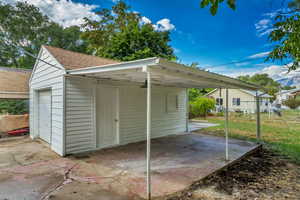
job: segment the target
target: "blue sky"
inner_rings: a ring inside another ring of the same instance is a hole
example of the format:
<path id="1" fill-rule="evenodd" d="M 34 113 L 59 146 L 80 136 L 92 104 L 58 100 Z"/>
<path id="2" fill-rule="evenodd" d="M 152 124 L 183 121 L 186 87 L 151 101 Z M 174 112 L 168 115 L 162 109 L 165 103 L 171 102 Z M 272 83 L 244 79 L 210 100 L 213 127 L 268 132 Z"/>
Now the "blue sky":
<path id="1" fill-rule="evenodd" d="M 270 43 L 268 43 L 267 36 L 271 30 L 273 19 L 273 13 L 279 9 L 282 9 L 281 0 L 237 0 L 237 10 L 234 11 L 228 8 L 226 4 L 222 4 L 217 15 L 212 17 L 208 9 L 200 9 L 200 0 L 189 1 L 177 0 L 125 0 L 126 3 L 131 6 L 132 11 L 137 11 L 148 21 L 150 20 L 153 25 L 163 29 L 171 31 L 171 43 L 180 62 L 186 64 L 197 62 L 201 68 L 205 68 L 211 71 L 227 75 L 233 76 L 258 73 L 268 73 L 271 77 L 281 78 L 286 76 L 286 68 L 282 67 L 279 63 L 265 63 L 263 58 L 249 62 L 220 66 L 220 64 L 251 58 L 263 57 L 266 53 L 272 49 Z M 3 2 L 13 4 L 18 1 L 26 1 L 40 8 L 40 10 L 52 20 L 64 26 L 79 25 L 83 23 L 83 17 L 87 17 L 96 19 L 97 17 L 94 11 L 101 8 L 109 8 L 118 0 L 62 0 L 58 1 L 52 0 L 3 0 Z"/>
<path id="2" fill-rule="evenodd" d="M 182 63 L 187 63 L 198 62 L 200 66 L 216 72 L 235 76 L 236 74 L 253 73 L 271 65 L 271 63 L 263 63 L 264 59 L 225 66 L 207 67 L 244 59 L 252 55 L 270 51 L 270 45 L 267 40 L 267 34 L 261 36 L 256 28 L 264 28 L 254 26 L 262 20 L 269 20 L 267 14 L 273 12 L 281 7 L 280 0 L 253 0 L 249 1 L 241 0 L 237 0 L 237 11 L 232 11 L 225 4 L 221 6 L 217 15 L 212 17 L 208 10 L 199 8 L 199 0 L 193 1 L 171 0 L 126 0 L 125 2 L 129 4 L 133 10 L 148 18 L 154 23 L 166 17 L 176 27 L 171 32 L 172 45 L 175 49 L 176 55 Z M 109 7 L 113 4 L 111 0 L 98 0 L 92 2 L 103 7 Z M 91 1 L 85 0 L 77 0 L 77 2 L 88 3 Z M 269 21 L 264 22 L 269 24 Z"/>

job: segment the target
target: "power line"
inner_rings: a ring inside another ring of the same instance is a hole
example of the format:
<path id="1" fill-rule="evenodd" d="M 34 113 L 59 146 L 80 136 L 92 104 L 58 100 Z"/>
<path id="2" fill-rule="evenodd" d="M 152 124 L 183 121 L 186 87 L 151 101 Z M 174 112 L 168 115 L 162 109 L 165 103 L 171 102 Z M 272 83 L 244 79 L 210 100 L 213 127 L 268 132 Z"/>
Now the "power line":
<path id="1" fill-rule="evenodd" d="M 262 57 L 258 57 L 260 58 L 251 58 L 237 61 L 226 63 L 216 65 L 204 66 L 206 67 L 210 67 L 208 68 L 214 67 L 227 66 L 228 65 L 237 64 L 245 62 L 257 60 L 262 59 Z"/>
<path id="2" fill-rule="evenodd" d="M 25 49 L 21 47 L 12 43 L 7 40 L 4 42 L 6 42 L 10 45 L 14 46 L 14 47 L 22 50 L 22 52 L 23 52 L 28 55 L 40 61 L 44 62 L 44 63 L 54 67 L 58 69 L 62 69 L 61 68 L 46 61 L 42 59 L 41 59 L 37 56 L 25 50 L 24 50 Z"/>

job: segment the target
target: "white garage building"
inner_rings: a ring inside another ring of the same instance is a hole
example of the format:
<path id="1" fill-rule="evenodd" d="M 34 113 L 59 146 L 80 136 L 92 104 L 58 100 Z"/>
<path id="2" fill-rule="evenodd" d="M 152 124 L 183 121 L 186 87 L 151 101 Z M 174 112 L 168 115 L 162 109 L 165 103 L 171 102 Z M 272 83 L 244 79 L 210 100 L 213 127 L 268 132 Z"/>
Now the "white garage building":
<path id="1" fill-rule="evenodd" d="M 70 154 L 88 151 L 145 140 L 148 136 L 152 138 L 181 133 L 188 131 L 188 121 L 187 88 L 239 88 L 257 90 L 256 86 L 228 77 L 196 69 L 189 68 L 183 65 L 157 58 L 152 58 L 122 63 L 115 61 L 73 52 L 49 46 L 43 46 L 40 51 L 30 81 L 30 134 L 32 138 L 40 138 L 49 144 L 52 150 L 62 156 Z"/>

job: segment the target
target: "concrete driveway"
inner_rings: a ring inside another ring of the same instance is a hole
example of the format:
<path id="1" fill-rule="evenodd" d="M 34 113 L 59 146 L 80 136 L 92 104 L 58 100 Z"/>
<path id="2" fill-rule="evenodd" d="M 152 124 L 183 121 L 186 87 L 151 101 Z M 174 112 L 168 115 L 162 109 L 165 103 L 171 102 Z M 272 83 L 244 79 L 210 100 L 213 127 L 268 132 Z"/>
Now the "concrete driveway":
<path id="1" fill-rule="evenodd" d="M 146 193 L 145 174 L 145 143 L 141 142 L 95 152 L 62 158 L 51 151 L 46 145 L 39 141 L 33 141 L 29 138 L 24 138 L 11 141 L 0 142 L 0 200 L 25 200 L 48 199 L 59 199 L 66 200 L 70 199 L 98 200 L 141 199 L 145 198 Z M 225 147 L 223 138 L 211 136 L 195 134 L 189 134 L 187 135 L 171 136 L 153 140 L 152 143 L 152 180 L 153 196 L 162 196 L 183 190 L 194 182 L 231 163 L 224 161 L 224 155 Z M 230 158 L 231 162 L 241 157 L 246 153 L 256 148 L 255 144 L 237 140 L 230 140 Z"/>

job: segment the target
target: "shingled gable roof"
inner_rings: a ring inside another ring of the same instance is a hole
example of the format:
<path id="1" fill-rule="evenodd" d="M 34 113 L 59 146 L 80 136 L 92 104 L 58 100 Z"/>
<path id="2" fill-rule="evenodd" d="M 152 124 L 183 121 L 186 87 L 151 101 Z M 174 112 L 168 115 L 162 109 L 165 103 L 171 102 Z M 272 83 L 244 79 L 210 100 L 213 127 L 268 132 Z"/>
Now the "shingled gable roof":
<path id="1" fill-rule="evenodd" d="M 29 88 L 28 84 L 31 73 L 31 70 L 21 69 L 6 67 L 0 67 L 0 99 L 4 98 L 7 99 L 12 99 L 19 98 L 21 99 L 28 98 Z"/>
<path id="2" fill-rule="evenodd" d="M 71 51 L 55 47 L 45 45 L 42 47 L 45 47 L 55 58 L 65 69 L 70 70 L 84 68 L 95 66 L 100 66 L 104 65 L 120 63 L 121 62 L 109 59 L 99 57 L 85 54 Z"/>

